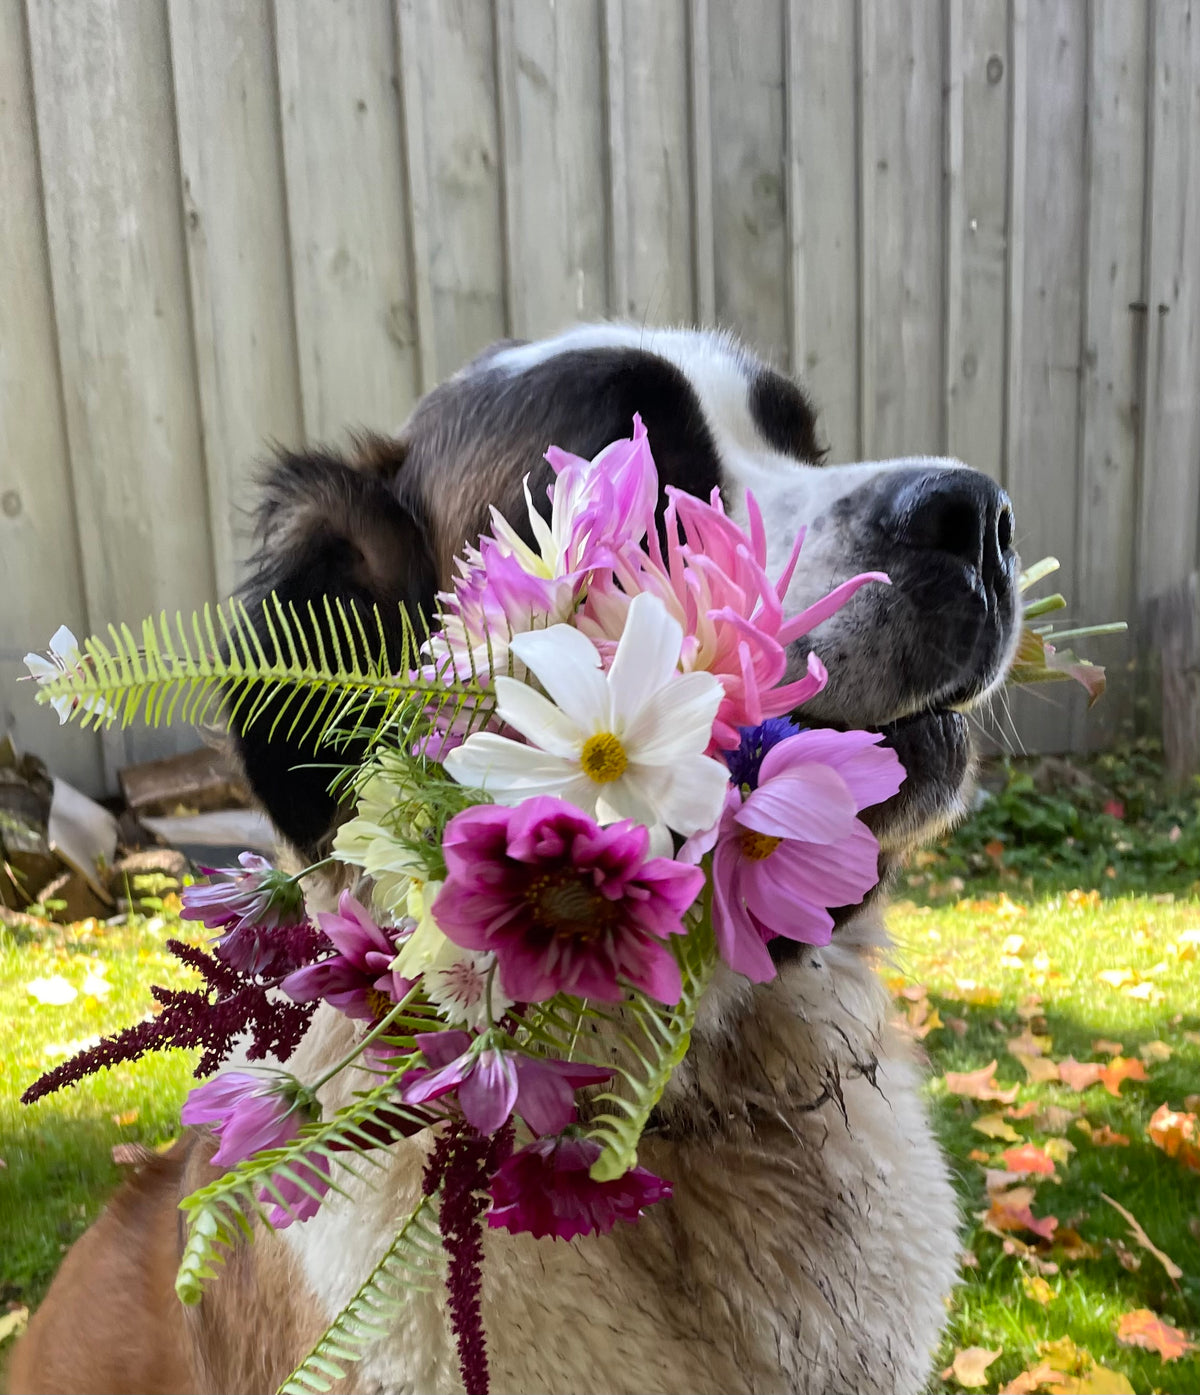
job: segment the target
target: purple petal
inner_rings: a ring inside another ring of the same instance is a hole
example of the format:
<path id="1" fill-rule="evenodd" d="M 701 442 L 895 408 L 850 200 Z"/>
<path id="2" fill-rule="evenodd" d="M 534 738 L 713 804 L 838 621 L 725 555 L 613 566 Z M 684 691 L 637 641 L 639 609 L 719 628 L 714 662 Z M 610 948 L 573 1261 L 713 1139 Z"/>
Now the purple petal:
<path id="1" fill-rule="evenodd" d="M 834 843 L 848 836 L 857 817 L 855 802 L 842 778 L 835 770 L 823 765 L 794 766 L 775 778 L 760 782 L 759 787 L 751 793 L 735 816 L 737 824 L 769 836 L 815 843 Z"/>
<path id="2" fill-rule="evenodd" d="M 859 731 L 841 732 L 823 729 L 811 729 L 797 734 L 771 748 L 763 762 L 759 780 L 770 780 L 795 764 L 822 763 L 838 771 L 854 798 L 859 810 L 889 798 L 897 792 L 905 777 L 904 769 L 894 751 L 879 744 L 883 739 L 882 733 Z"/>
<path id="3" fill-rule="evenodd" d="M 457 1096 L 467 1121 L 482 1134 L 489 1135 L 499 1129 L 511 1116 L 518 1094 L 517 1074 L 512 1060 L 503 1052 L 491 1048 L 481 1052 L 475 1060 L 474 1067 L 462 1082 Z"/>

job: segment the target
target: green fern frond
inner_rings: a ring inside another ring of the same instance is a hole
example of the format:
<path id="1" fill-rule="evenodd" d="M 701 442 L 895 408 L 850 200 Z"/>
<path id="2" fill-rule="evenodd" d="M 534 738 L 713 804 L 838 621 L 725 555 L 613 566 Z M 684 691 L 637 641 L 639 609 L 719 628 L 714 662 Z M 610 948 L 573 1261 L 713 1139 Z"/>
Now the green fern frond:
<path id="1" fill-rule="evenodd" d="M 369 733 L 389 732 L 402 741 L 421 722 L 450 722 L 468 713 L 487 715 L 492 697 L 480 677 L 457 678 L 446 669 L 421 675 L 421 647 L 429 633 L 420 634 L 402 609 L 400 653 L 389 662 L 382 618 L 374 607 L 366 623 L 359 611 L 327 598 L 300 611 L 273 594 L 261 604 L 265 637 L 256 631 L 248 610 L 238 599 L 170 620 L 165 612 L 142 622 L 140 641 L 127 625 L 108 627 L 107 640 L 95 635 L 83 641 L 80 665 L 39 686 L 38 701 L 48 703 L 65 697 L 84 727 L 119 723 L 126 728 L 141 717 L 147 725 L 196 724 L 219 719 L 245 730 L 256 721 L 269 719 L 271 738 L 279 732 L 316 747 L 332 733 L 366 727 Z"/>
<path id="2" fill-rule="evenodd" d="M 442 1253 L 432 1198 L 423 1197 L 402 1225 L 382 1257 L 310 1353 L 282 1385 L 278 1395 L 325 1395 L 337 1381 L 343 1379 L 349 1366 L 361 1360 L 370 1344 L 385 1333 L 412 1293 L 431 1290 L 440 1277 Z"/>
<path id="3" fill-rule="evenodd" d="M 672 937 L 671 945 L 681 969 L 682 991 L 678 1004 L 668 1008 L 639 993 L 623 1015 L 627 1024 L 619 1039 L 626 1059 L 617 1064 L 618 1087 L 597 1097 L 597 1102 L 610 1105 L 608 1111 L 592 1118 L 589 1137 L 601 1144 L 602 1151 L 591 1167 L 591 1176 L 598 1181 L 615 1180 L 637 1163 L 637 1147 L 650 1115 L 660 1099 L 671 1075 L 686 1056 L 699 1003 L 717 965 L 711 917 L 707 915 L 684 937 Z"/>
<path id="4" fill-rule="evenodd" d="M 288 1210 L 292 1209 L 280 1191 L 280 1181 L 291 1183 L 307 1196 L 320 1197 L 305 1173 L 317 1159 L 327 1164 L 332 1191 L 343 1192 L 337 1178 L 344 1173 L 361 1180 L 360 1164 L 378 1168 L 385 1165 L 379 1153 L 381 1143 L 394 1142 L 405 1135 L 400 1123 L 414 1131 L 429 1126 L 428 1113 L 406 1107 L 397 1100 L 396 1081 L 418 1058 L 412 1054 L 389 1071 L 385 1080 L 324 1121 L 309 1124 L 286 1146 L 257 1153 L 222 1176 L 185 1198 L 181 1205 L 187 1220 L 188 1234 L 176 1279 L 176 1292 L 184 1304 L 198 1303 L 205 1282 L 214 1277 L 232 1245 L 253 1238 L 252 1218 L 257 1215 L 269 1224 L 260 1194 Z"/>

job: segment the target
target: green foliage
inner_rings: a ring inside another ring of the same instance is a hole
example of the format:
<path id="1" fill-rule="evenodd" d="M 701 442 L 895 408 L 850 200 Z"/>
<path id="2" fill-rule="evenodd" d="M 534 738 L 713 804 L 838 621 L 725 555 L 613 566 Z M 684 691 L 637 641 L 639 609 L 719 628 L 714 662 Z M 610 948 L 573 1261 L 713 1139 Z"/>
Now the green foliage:
<path id="1" fill-rule="evenodd" d="M 370 631 L 358 610 L 327 600 L 299 611 L 273 594 L 261 604 L 265 639 L 256 632 L 249 610 L 237 599 L 170 621 L 165 613 L 143 620 L 140 642 L 127 625 L 109 626 L 107 642 L 96 635 L 84 640 L 80 666 L 38 687 L 39 702 L 70 698 L 74 714 L 85 727 L 117 722 L 126 728 L 139 718 L 151 726 L 221 720 L 244 731 L 258 720 L 270 720 L 269 737 L 279 733 L 315 747 L 327 740 L 336 745 L 349 733 L 377 738 L 385 732 L 398 747 L 407 744 L 417 729 L 428 729 L 434 719 L 450 724 L 469 711 L 481 717 L 491 710 L 491 695 L 480 678 L 459 679 L 443 667 L 422 674 L 420 649 L 429 632 L 419 634 L 403 609 L 400 653 L 389 662 L 382 618 L 373 607 Z"/>
<path id="2" fill-rule="evenodd" d="M 382 1083 L 365 1092 L 326 1121 L 305 1124 L 297 1138 L 285 1146 L 256 1153 L 218 1179 L 188 1196 L 181 1204 L 187 1221 L 188 1233 L 176 1280 L 176 1292 L 183 1303 L 198 1303 L 206 1281 L 212 1279 L 231 1245 L 254 1237 L 252 1218 L 256 1215 L 268 1225 L 262 1197 L 294 1213 L 280 1189 L 280 1182 L 289 1182 L 305 1194 L 320 1199 L 307 1170 L 319 1159 L 327 1166 L 333 1191 L 343 1191 L 337 1179 L 344 1174 L 363 1179 L 362 1165 L 383 1169 L 388 1155 L 376 1156 L 381 1144 L 391 1142 L 428 1126 L 428 1114 L 401 1105 L 396 1090 L 397 1079 L 418 1060 L 414 1053 L 397 1064 Z"/>
<path id="3" fill-rule="evenodd" d="M 432 1198 L 423 1197 L 398 1230 L 383 1256 L 307 1357 L 280 1388 L 280 1395 L 322 1395 L 345 1376 L 348 1366 L 361 1360 L 369 1344 L 387 1334 L 396 1316 L 413 1292 L 430 1291 L 440 1278 L 442 1254 Z"/>
<path id="4" fill-rule="evenodd" d="M 1096 887 L 1106 896 L 1137 890 L 1185 892 L 1200 880 L 1200 781 L 1179 792 L 1167 788 L 1157 743 L 1145 741 L 1078 762 L 1038 759 L 1003 760 L 984 776 L 988 789 L 976 810 L 938 849 L 922 857 L 923 868 L 910 876 L 910 886 L 936 896 L 949 877 L 969 878 L 981 885 L 1040 890 Z"/>

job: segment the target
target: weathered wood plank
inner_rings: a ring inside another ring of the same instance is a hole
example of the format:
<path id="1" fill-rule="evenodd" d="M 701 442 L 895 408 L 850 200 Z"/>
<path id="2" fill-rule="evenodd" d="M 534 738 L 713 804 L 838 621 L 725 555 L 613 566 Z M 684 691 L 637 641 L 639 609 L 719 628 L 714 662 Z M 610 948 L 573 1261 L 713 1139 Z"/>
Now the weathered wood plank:
<path id="1" fill-rule="evenodd" d="M 936 452 L 942 439 L 943 357 L 942 79 L 944 38 L 940 7 L 921 0 L 897 0 L 885 5 L 869 5 L 871 26 L 863 35 L 864 105 L 871 109 L 864 126 L 862 180 L 873 188 L 868 207 L 864 202 L 864 283 L 869 286 L 870 319 L 866 322 L 864 356 L 870 361 L 868 419 L 872 426 L 864 445 L 870 456 Z"/>
<path id="2" fill-rule="evenodd" d="M 66 418 L 90 624 L 138 620 L 149 609 L 195 606 L 213 597 L 214 578 L 189 305 L 165 7 L 105 1 L 84 7 L 51 1 L 28 6 L 36 112 Z M 190 735 L 134 731 L 106 745 L 110 778 L 123 748 L 130 758 L 145 759 L 174 749 Z"/>
<path id="3" fill-rule="evenodd" d="M 613 310 L 648 325 L 689 322 L 694 318 L 693 281 L 692 174 L 687 156 L 689 145 L 688 94 L 688 15 L 683 0 L 661 0 L 650 6 L 635 0 L 611 0 L 621 13 L 624 150 L 624 211 L 619 198 L 613 203 L 612 224 L 625 246 L 626 286 L 624 301 L 614 277 Z M 610 160 L 610 182 L 615 194 L 620 194 L 615 145 Z"/>
<path id="4" fill-rule="evenodd" d="M 394 14 L 387 0 L 278 0 L 274 7 L 296 319 L 305 428 L 310 438 L 335 439 L 348 427 L 392 428 L 406 416 L 418 391 L 417 318 L 412 283 Z"/>
<path id="5" fill-rule="evenodd" d="M 1023 277 L 1018 287 L 1021 339 L 1014 347 L 1014 371 L 1020 372 L 1020 416 L 1009 421 L 1012 443 L 1008 484 L 1014 502 L 1018 547 L 1029 562 L 1051 553 L 1062 560 L 1061 588 L 1073 600 L 1078 597 L 1077 502 L 1078 425 L 1086 211 L 1082 178 L 1085 156 L 1086 11 L 1083 6 L 1057 4 L 1054 0 L 1030 0 L 1025 31 L 1027 137 L 1024 158 L 1024 229 L 1014 226 L 1011 235 L 1023 237 Z M 1026 745 L 1033 750 L 1065 750 L 1070 744 L 1070 704 L 1083 700 L 1062 683 L 1049 691 L 1018 695 L 1013 711 Z"/>
<path id="6" fill-rule="evenodd" d="M 269 0 L 249 0 L 236 6 L 170 0 L 170 34 L 192 309 L 217 583 L 223 595 L 236 588 L 249 543 L 248 521 L 255 498 L 254 467 L 273 441 L 294 448 L 302 443 L 303 431 L 293 315 L 276 74 Z"/>
<path id="7" fill-rule="evenodd" d="M 1195 564 L 1197 516 L 1200 506 L 1200 264 L 1200 6 L 1195 0 L 1155 3 L 1152 76 L 1151 155 L 1147 194 L 1146 259 L 1147 312 L 1143 434 L 1140 452 L 1143 480 L 1139 505 L 1138 598 L 1143 605 L 1185 581 Z"/>
<path id="8" fill-rule="evenodd" d="M 602 79 L 601 17 L 597 0 L 560 5 L 550 0 L 498 0 L 506 209 L 513 332 L 529 337 L 552 332 L 574 321 L 604 315 L 609 308 L 605 130 Z"/>
<path id="9" fill-rule="evenodd" d="M 691 198 L 694 314 L 697 323 L 704 326 L 713 325 L 716 315 L 713 204 L 712 78 L 709 11 L 709 0 L 688 0 L 689 117 L 692 190 Z"/>
<path id="10" fill-rule="evenodd" d="M 786 369 L 788 357 L 786 189 L 784 163 L 784 80 L 782 0 L 744 0 L 739 6 L 712 5 L 709 10 L 713 156 L 715 289 L 717 318 L 743 335 L 766 357 Z"/>
<path id="11" fill-rule="evenodd" d="M 17 3 L 0 4 L 0 216 L 0 598 L 0 733 L 11 733 L 19 748 L 39 752 L 57 773 L 92 794 L 100 791 L 102 779 L 98 738 L 73 726 L 61 731 L 55 713 L 35 705 L 31 685 L 16 683 L 25 673 L 22 656 L 30 650 L 42 650 L 58 626 L 65 623 L 81 638 L 88 625 L 63 409 L 40 183 L 32 88 L 24 13 Z"/>
<path id="12" fill-rule="evenodd" d="M 1144 313 L 1130 307 L 1141 300 L 1146 124 L 1146 7 L 1126 0 L 1095 0 L 1089 10 L 1088 135 L 1085 168 L 1088 213 L 1080 433 L 1078 583 L 1074 609 L 1085 623 L 1132 618 L 1137 488 L 1137 415 L 1139 348 Z M 1094 645 L 1110 672 L 1106 699 L 1090 712 L 1075 703 L 1072 745 L 1107 745 L 1129 720 L 1135 687 L 1127 670 L 1128 640 L 1113 638 Z"/>
<path id="13" fill-rule="evenodd" d="M 815 5 L 789 0 L 788 72 L 789 78 L 788 138 L 798 158 L 789 160 L 789 232 L 793 284 L 803 295 L 793 295 L 793 369 L 806 384 L 819 410 L 821 433 L 835 462 L 859 459 L 858 398 L 858 225 L 856 121 L 856 24 L 854 7 L 845 4 Z"/>

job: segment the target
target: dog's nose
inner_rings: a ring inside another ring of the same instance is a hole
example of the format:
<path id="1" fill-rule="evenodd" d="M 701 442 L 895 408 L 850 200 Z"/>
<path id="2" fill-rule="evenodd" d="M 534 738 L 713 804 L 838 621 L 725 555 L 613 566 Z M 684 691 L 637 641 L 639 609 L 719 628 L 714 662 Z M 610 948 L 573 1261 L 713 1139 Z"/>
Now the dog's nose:
<path id="1" fill-rule="evenodd" d="M 1010 498 L 998 484 L 979 472 L 966 467 L 926 470 L 900 481 L 887 506 L 881 522 L 884 531 L 895 542 L 907 547 L 934 550 L 968 564 L 989 586 L 1004 574 L 1004 562 L 1011 554 L 1013 535 L 1013 516 Z"/>

